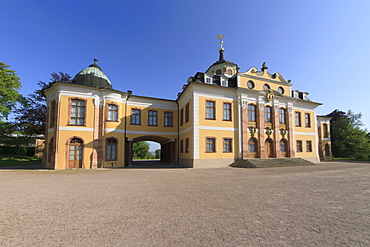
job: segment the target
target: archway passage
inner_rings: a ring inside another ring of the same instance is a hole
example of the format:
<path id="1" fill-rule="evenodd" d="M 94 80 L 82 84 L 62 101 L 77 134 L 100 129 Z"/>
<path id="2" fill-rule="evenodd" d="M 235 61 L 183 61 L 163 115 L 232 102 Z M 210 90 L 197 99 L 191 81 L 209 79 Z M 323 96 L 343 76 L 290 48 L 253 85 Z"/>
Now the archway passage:
<path id="1" fill-rule="evenodd" d="M 135 138 L 126 140 L 126 166 L 130 167 L 143 168 L 162 168 L 169 165 L 176 165 L 176 139 L 170 139 L 165 137 L 159 136 L 140 136 Z M 156 142 L 160 144 L 160 160 L 137 161 L 133 161 L 133 152 L 132 148 L 133 144 L 140 141 L 147 141 Z"/>

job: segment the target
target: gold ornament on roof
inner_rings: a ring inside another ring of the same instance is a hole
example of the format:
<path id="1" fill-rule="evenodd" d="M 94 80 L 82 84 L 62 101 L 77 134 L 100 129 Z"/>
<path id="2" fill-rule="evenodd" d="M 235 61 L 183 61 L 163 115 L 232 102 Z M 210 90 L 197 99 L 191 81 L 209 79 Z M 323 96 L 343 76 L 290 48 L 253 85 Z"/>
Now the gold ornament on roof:
<path id="1" fill-rule="evenodd" d="M 217 39 L 221 40 L 220 41 L 220 50 L 223 50 L 222 43 L 223 45 L 223 41 L 222 40 L 227 36 L 225 36 L 221 34 L 219 34 L 218 36 L 217 34 Z"/>

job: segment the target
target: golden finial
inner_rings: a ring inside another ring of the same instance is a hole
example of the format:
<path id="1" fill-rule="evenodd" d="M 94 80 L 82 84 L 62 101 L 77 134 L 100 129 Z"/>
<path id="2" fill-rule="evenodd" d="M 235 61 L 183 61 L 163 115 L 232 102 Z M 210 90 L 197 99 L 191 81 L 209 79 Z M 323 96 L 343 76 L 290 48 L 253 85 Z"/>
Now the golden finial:
<path id="1" fill-rule="evenodd" d="M 223 41 L 222 40 L 227 36 L 225 36 L 221 34 L 219 34 L 218 36 L 217 34 L 217 39 L 221 40 L 220 41 L 220 50 L 224 50 L 223 46 L 222 48 Z"/>

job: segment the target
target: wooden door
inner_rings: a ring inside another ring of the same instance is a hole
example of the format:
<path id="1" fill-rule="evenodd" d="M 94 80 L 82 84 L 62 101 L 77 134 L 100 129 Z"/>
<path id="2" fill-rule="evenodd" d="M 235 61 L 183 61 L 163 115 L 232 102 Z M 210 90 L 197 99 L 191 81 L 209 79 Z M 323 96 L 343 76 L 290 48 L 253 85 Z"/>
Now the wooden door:
<path id="1" fill-rule="evenodd" d="M 77 138 L 73 138 L 70 143 L 69 148 L 69 161 L 67 169 L 68 168 L 82 168 L 82 164 L 83 148 L 83 144 L 81 139 Z"/>
<path id="2" fill-rule="evenodd" d="M 265 143 L 265 146 L 267 157 L 272 158 L 270 157 L 274 157 L 274 153 L 273 142 L 271 139 L 267 139 Z"/>

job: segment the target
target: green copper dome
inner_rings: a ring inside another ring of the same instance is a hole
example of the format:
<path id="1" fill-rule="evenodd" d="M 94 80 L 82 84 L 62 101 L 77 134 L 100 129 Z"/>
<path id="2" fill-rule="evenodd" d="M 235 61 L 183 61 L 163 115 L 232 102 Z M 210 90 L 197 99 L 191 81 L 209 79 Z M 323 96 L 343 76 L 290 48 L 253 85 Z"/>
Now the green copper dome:
<path id="1" fill-rule="evenodd" d="M 108 89 L 112 89 L 112 85 L 109 79 L 97 64 L 97 59 L 94 59 L 94 64 L 91 65 L 80 72 L 74 77 L 71 83 L 78 84 L 76 85 L 81 85 L 98 88 Z"/>

